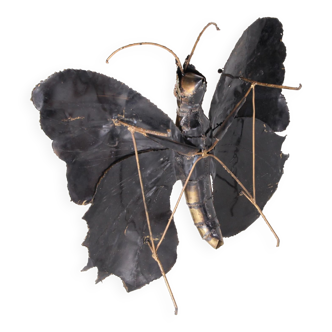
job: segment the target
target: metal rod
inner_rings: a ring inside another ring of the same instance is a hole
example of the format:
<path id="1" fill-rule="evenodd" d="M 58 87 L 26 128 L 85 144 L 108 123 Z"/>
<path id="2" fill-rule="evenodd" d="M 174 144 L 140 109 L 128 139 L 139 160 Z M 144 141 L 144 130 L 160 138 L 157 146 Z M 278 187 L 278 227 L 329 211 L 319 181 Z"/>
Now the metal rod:
<path id="1" fill-rule="evenodd" d="M 167 288 L 171 297 L 175 310 L 175 314 L 176 316 L 178 312 L 178 308 L 173 294 L 169 284 L 165 273 L 162 265 L 157 254 L 157 253 L 154 242 L 151 226 L 147 207 L 144 190 L 143 182 L 141 174 L 140 166 L 136 141 L 134 134 L 135 130 L 131 127 L 127 129 L 130 131 L 132 137 L 135 153 L 137 168 L 140 182 L 141 190 L 146 217 L 149 231 L 150 238 L 148 244 L 150 249 L 152 253 L 152 256 L 156 262 L 157 262 L 165 282 Z"/>
<path id="2" fill-rule="evenodd" d="M 186 69 L 189 64 L 195 50 L 198 43 L 200 39 L 200 38 L 204 32 L 207 28 L 207 27 L 211 25 L 215 25 L 216 29 L 219 30 L 220 30 L 216 23 L 212 22 L 210 22 L 205 26 L 199 35 L 196 41 L 190 54 L 186 60 L 185 59 L 184 69 Z"/>
<path id="3" fill-rule="evenodd" d="M 149 42 L 141 42 L 137 43 L 130 44 L 123 46 L 116 50 L 106 59 L 106 63 L 109 63 L 110 58 L 112 57 L 118 52 L 126 48 L 133 47 L 131 46 L 149 45 L 157 46 L 162 48 L 166 50 L 172 54 L 175 57 L 177 65 L 183 74 L 184 73 L 183 70 L 181 63 L 177 55 L 170 49 L 163 45 L 157 43 Z"/>

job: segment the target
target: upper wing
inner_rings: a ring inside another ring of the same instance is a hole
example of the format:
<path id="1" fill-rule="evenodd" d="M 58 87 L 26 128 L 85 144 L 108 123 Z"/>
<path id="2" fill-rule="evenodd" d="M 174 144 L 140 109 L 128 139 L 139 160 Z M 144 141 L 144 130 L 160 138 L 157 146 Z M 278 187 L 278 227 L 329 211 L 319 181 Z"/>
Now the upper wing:
<path id="1" fill-rule="evenodd" d="M 276 18 L 262 18 L 254 22 L 242 35 L 231 54 L 224 68 L 224 72 L 219 81 L 211 104 L 210 115 L 211 124 L 216 134 L 219 127 L 247 92 L 251 83 L 243 81 L 240 77 L 260 82 L 281 85 L 283 81 L 285 70 L 283 64 L 286 54 L 285 46 L 281 40 L 283 31 L 281 23 Z M 285 130 L 289 122 L 289 111 L 280 89 L 256 86 L 255 91 L 256 121 L 256 152 L 255 156 L 256 160 L 256 201 L 261 210 L 273 194 L 283 173 L 283 165 L 287 158 L 281 151 L 281 145 L 284 139 L 273 132 Z M 237 118 L 230 125 L 225 135 L 217 145 L 214 153 L 233 173 L 251 193 L 253 192 L 252 181 L 252 118 L 252 94 L 251 92 L 237 114 Z M 217 163 L 215 178 L 213 182 L 214 202 L 223 235 L 227 237 L 234 235 L 245 229 L 259 217 L 258 210 L 243 196 L 239 196 L 242 190 L 238 183 Z"/>
<path id="2" fill-rule="evenodd" d="M 250 87 L 250 83 L 242 81 L 239 77 L 245 78 L 260 82 L 281 85 L 284 79 L 285 70 L 283 63 L 286 56 L 286 49 L 281 39 L 283 34 L 282 24 L 275 18 L 263 18 L 257 20 L 245 30 L 231 54 L 224 68 L 224 73 L 231 75 L 235 78 L 224 75 L 221 76 L 212 100 L 209 116 L 211 121 L 212 129 L 218 127 L 241 99 Z M 255 91 L 256 99 L 256 117 L 269 125 L 269 127 L 275 131 L 281 131 L 285 129 L 289 122 L 289 114 L 286 102 L 284 97 L 279 89 L 256 86 Z M 247 116 L 252 116 L 252 107 L 251 94 L 249 94 L 246 101 L 238 113 L 238 117 Z"/>
<path id="3" fill-rule="evenodd" d="M 124 282 L 127 291 L 138 289 L 151 281 L 161 276 L 160 270 L 157 263 L 152 257 L 151 252 L 146 240 L 149 234 L 135 158 L 135 156 L 130 156 L 111 166 L 102 178 L 96 190 L 92 205 L 83 218 L 88 222 L 89 232 L 83 244 L 89 249 L 89 262 L 85 270 L 94 266 L 98 268 L 98 277 L 97 282 L 112 274 L 119 276 Z M 146 200 L 153 237 L 156 244 L 161 237 L 171 213 L 170 208 L 170 196 L 176 177 L 174 166 L 174 153 L 171 149 L 143 153 L 139 154 L 140 169 L 143 180 Z M 176 229 L 173 220 L 158 251 L 158 255 L 166 274 L 176 262 L 176 250 L 178 242 Z"/>
<path id="4" fill-rule="evenodd" d="M 171 119 L 148 100 L 122 83 L 112 78 L 89 71 L 68 69 L 62 72 L 56 73 L 36 86 L 32 93 L 32 100 L 35 106 L 40 112 L 40 121 L 42 129 L 53 141 L 53 149 L 58 156 L 67 163 L 67 171 L 68 187 L 71 198 L 75 203 L 82 204 L 90 202 L 95 191 L 96 185 L 103 173 L 110 165 L 124 157 L 134 153 L 132 140 L 129 130 L 124 126 L 116 126 L 113 120 L 120 120 L 128 124 L 145 129 L 169 134 L 164 140 L 153 137 L 154 141 L 145 135 L 137 135 L 137 151 L 161 149 L 165 146 L 188 152 L 194 149 L 185 143 L 180 131 L 174 124 Z"/>

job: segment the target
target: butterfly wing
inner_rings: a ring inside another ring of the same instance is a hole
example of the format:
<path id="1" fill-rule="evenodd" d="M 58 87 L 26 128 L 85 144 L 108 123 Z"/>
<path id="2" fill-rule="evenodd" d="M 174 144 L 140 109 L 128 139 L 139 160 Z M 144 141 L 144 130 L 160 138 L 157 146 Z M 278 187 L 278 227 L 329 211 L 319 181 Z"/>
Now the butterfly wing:
<path id="1" fill-rule="evenodd" d="M 128 292 L 137 289 L 161 276 L 158 265 L 151 255 L 151 251 L 146 240 L 149 235 L 136 163 L 135 156 L 129 156 L 110 167 L 105 173 L 100 181 L 92 205 L 83 218 L 87 221 L 89 229 L 87 237 L 83 244 L 88 248 L 90 257 L 86 269 L 96 266 L 98 270 L 98 276 L 97 283 L 111 274 L 121 277 Z M 170 196 L 173 185 L 176 180 L 174 165 L 174 153 L 171 149 L 139 153 L 140 168 L 144 184 L 144 189 L 153 237 L 156 244 L 161 237 L 171 213 L 170 208 Z M 158 251 L 158 255 L 165 271 L 169 271 L 176 261 L 176 250 L 178 242 L 176 229 L 173 220 Z"/>
<path id="2" fill-rule="evenodd" d="M 122 83 L 112 78 L 89 71 L 68 69 L 62 72 L 56 73 L 36 86 L 32 93 L 32 100 L 35 106 L 40 112 L 40 121 L 42 129 L 53 141 L 53 148 L 55 152 L 67 165 L 67 171 L 68 187 L 71 198 L 75 203 L 82 204 L 89 203 L 93 196 L 98 181 L 108 167 L 117 161 L 134 153 L 131 135 L 126 126 L 116 126 L 113 120 L 120 120 L 128 124 L 145 129 L 169 134 L 164 140 L 151 136 L 154 140 L 140 134 L 137 138 L 137 151 L 144 151 L 162 149 L 166 146 L 186 151 L 194 149 L 186 144 L 179 130 L 169 117 L 148 100 Z"/>
<path id="3" fill-rule="evenodd" d="M 286 55 L 285 46 L 281 40 L 283 31 L 281 23 L 276 18 L 262 18 L 254 22 L 242 35 L 231 54 L 224 68 L 224 73 L 231 75 L 236 78 L 222 75 L 219 81 L 211 104 L 210 117 L 212 128 L 217 129 L 250 88 L 250 84 L 235 77 L 242 77 L 265 83 L 282 84 L 284 77 L 284 69 L 283 62 Z M 261 210 L 273 194 L 283 173 L 283 165 L 287 158 L 281 151 L 281 146 L 284 139 L 273 132 L 285 130 L 289 122 L 289 113 L 286 102 L 279 89 L 256 86 L 255 90 L 256 118 L 256 199 Z M 226 164 L 226 165 L 252 194 L 252 122 L 252 93 L 246 99 L 222 140 L 216 146 L 215 155 Z M 245 197 L 240 195 L 242 190 L 233 178 L 229 176 L 221 166 L 217 163 L 215 177 L 213 182 L 214 198 L 215 207 L 223 235 L 227 237 L 234 235 L 245 229 L 259 217 L 259 213 Z"/>
<path id="4" fill-rule="evenodd" d="M 285 70 L 283 63 L 286 56 L 286 49 L 281 39 L 283 34 L 282 24 L 275 18 L 263 18 L 255 21 L 243 34 L 237 43 L 226 64 L 223 72 L 234 77 L 242 77 L 260 82 L 281 85 L 284 79 Z M 250 83 L 224 75 L 221 76 L 212 100 L 209 116 L 212 124 L 212 128 L 216 128 L 225 120 L 228 115 L 245 94 L 250 87 Z M 264 122 L 274 131 L 281 131 L 285 129 L 289 122 L 289 111 L 284 97 L 281 93 L 280 89 L 269 88 L 257 86 L 255 90 L 256 113 L 256 117 Z M 238 117 L 246 116 L 252 116 L 252 102 L 250 94 L 238 113 Z"/>
<path id="5" fill-rule="evenodd" d="M 119 275 L 128 291 L 137 289 L 161 276 L 157 262 L 153 259 L 147 241 L 149 234 L 131 133 L 128 129 L 128 125 L 149 131 L 134 134 L 137 147 L 146 200 L 154 241 L 159 241 L 170 216 L 170 193 L 176 180 L 174 154 L 173 150 L 189 153 L 197 149 L 184 141 L 181 133 L 170 118 L 145 98 L 122 83 L 100 74 L 87 71 L 70 69 L 53 75 L 35 87 L 32 94 L 32 101 L 41 114 L 41 127 L 53 141 L 53 149 L 58 156 L 67 163 L 67 175 L 69 192 L 73 201 L 79 204 L 93 202 L 84 217 L 88 224 L 89 232 L 83 244 L 89 249 L 89 260 L 85 270 L 91 267 L 98 267 L 98 282 L 111 274 Z M 176 228 L 172 220 L 165 238 L 158 250 L 158 255 L 166 274 L 176 262 L 176 250 L 178 242 Z M 167 133 L 167 137 L 159 137 L 158 133 Z M 126 125 L 119 125 L 120 121 Z"/>
<path id="6" fill-rule="evenodd" d="M 220 223 L 223 236 L 227 237 L 235 235 L 250 226 L 260 215 L 254 206 L 245 197 L 241 195 L 242 189 L 234 179 L 224 170 L 222 166 L 218 163 L 216 166 L 216 175 L 213 181 L 214 204 L 218 219 Z M 284 138 L 275 134 L 271 128 L 263 122 L 256 119 L 255 127 L 256 143 L 255 177 L 256 187 L 256 204 L 262 209 L 276 190 L 281 177 L 283 173 L 283 166 L 288 157 L 281 152 L 281 148 Z M 243 117 L 235 119 L 223 138 L 218 144 L 215 151 L 215 155 L 222 161 L 241 182 L 251 194 L 253 192 L 252 179 L 252 119 Z"/>

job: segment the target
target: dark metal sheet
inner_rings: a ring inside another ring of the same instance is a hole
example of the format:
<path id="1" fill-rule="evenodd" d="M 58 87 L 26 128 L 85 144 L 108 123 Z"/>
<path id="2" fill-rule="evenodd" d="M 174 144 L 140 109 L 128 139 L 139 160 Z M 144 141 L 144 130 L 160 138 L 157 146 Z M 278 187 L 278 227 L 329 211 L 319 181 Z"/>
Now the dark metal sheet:
<path id="1" fill-rule="evenodd" d="M 123 281 L 127 290 L 131 291 L 141 287 L 161 276 L 160 270 L 156 261 L 152 258 L 150 249 L 145 240 L 149 234 L 136 164 L 135 156 L 131 156 L 113 165 L 102 178 L 98 186 L 91 206 L 83 218 L 87 221 L 89 229 L 84 245 L 89 249 L 89 261 L 86 269 L 94 266 L 98 267 L 98 282 L 111 274 L 119 276 Z M 143 153 L 139 154 L 140 167 L 142 176 L 144 180 L 144 188 L 153 236 L 156 244 L 161 237 L 171 213 L 170 208 L 170 195 L 176 179 L 174 167 L 174 153 L 169 150 L 163 150 Z M 165 238 L 157 252 L 166 274 L 175 263 L 177 257 L 176 250 L 178 242 L 176 229 L 173 220 Z"/>
<path id="2" fill-rule="evenodd" d="M 252 224 L 260 215 L 254 206 L 249 202 L 245 196 L 239 196 L 242 189 L 237 183 L 223 168 L 220 164 L 216 162 L 216 175 L 213 181 L 214 206 L 219 220 L 223 236 L 227 237 L 232 236 L 242 231 Z M 288 157 L 281 152 L 281 148 L 284 138 L 275 134 L 268 126 L 261 121 L 256 119 L 255 131 L 256 137 L 256 201 L 259 207 L 262 209 L 278 187 L 278 183 L 283 173 L 283 166 Z M 228 131 L 216 148 L 215 155 L 229 168 L 248 190 L 251 194 L 253 192 L 252 179 L 252 118 L 236 118 Z"/>
<path id="3" fill-rule="evenodd" d="M 119 159 L 134 153 L 133 145 L 130 133 L 126 127 L 114 125 L 113 119 L 122 120 L 127 123 L 141 128 L 165 133 L 170 130 L 169 141 L 173 140 L 185 150 L 184 140 L 180 131 L 174 124 L 171 119 L 148 100 L 122 83 L 112 78 L 89 71 L 68 69 L 62 72 L 56 73 L 36 86 L 32 94 L 32 101 L 41 114 L 41 127 L 53 141 L 53 149 L 58 156 L 67 163 L 67 175 L 69 192 L 73 201 L 80 204 L 90 202 L 95 190 L 96 185 L 106 168 Z M 156 142 L 142 135 L 137 135 L 137 147 L 139 151 L 164 148 L 161 141 Z M 192 152 L 192 148 L 187 148 Z"/>
<path id="4" fill-rule="evenodd" d="M 224 68 L 224 73 L 232 75 L 235 77 L 242 77 L 260 82 L 281 85 L 284 79 L 285 70 L 283 63 L 286 56 L 286 48 L 281 40 L 283 32 L 282 25 L 276 18 L 262 18 L 257 20 L 245 30 L 231 54 Z M 221 124 L 232 110 L 245 94 L 250 87 L 250 83 L 241 80 L 237 78 L 231 78 L 225 75 L 221 75 L 211 103 L 209 117 L 211 121 L 212 129 Z M 256 87 L 256 117 L 267 124 L 275 131 L 281 131 L 285 129 L 289 122 L 289 112 L 284 98 L 281 93 L 280 89 L 261 87 Z M 248 116 L 252 116 L 252 98 L 250 93 L 247 100 L 238 113 L 238 117 Z"/>

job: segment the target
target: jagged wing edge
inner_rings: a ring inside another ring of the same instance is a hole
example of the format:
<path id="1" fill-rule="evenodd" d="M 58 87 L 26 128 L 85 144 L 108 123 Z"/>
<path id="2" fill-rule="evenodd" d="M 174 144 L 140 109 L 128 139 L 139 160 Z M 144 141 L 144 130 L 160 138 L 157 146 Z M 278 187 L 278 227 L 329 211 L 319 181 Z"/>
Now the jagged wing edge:
<path id="1" fill-rule="evenodd" d="M 278 136 L 280 140 L 277 144 L 280 144 L 280 154 L 282 166 L 280 173 L 280 179 L 277 184 L 274 190 L 270 193 L 270 197 L 264 205 L 258 204 L 260 207 L 262 211 L 264 211 L 267 205 L 272 199 L 276 193 L 279 189 L 280 183 L 284 176 L 286 167 L 286 164 L 291 157 L 291 156 L 290 152 L 285 153 L 283 150 L 283 146 L 286 141 L 286 140 L 289 135 L 287 134 L 282 135 L 275 132 L 265 123 L 261 121 L 268 130 L 270 134 L 271 133 Z M 249 229 L 260 217 L 259 213 L 258 212 L 256 213 L 257 217 L 254 222 L 250 223 L 252 224 L 234 235 L 227 237 L 229 238 L 233 238 Z M 215 154 L 221 161 L 220 154 L 218 154 L 218 147 L 215 153 Z M 220 167 L 222 166 L 217 163 L 216 164 L 216 168 L 217 167 L 221 166 Z M 230 169 L 231 169 L 230 165 L 225 165 Z M 226 172 L 223 168 L 222 168 L 222 172 Z M 216 169 L 217 174 L 219 173 L 218 172 L 217 168 Z M 215 187 L 214 183 L 212 187 Z M 242 198 L 245 199 L 245 197 Z"/>
<path id="2" fill-rule="evenodd" d="M 83 247 L 85 247 L 88 253 L 88 257 L 86 265 L 79 270 L 79 272 L 84 273 L 88 271 L 93 268 L 97 268 L 97 277 L 94 282 L 95 286 L 99 283 L 103 283 L 109 277 L 113 275 L 120 279 L 122 283 L 123 287 L 126 291 L 128 293 L 139 290 L 150 285 L 150 284 L 159 279 L 163 277 L 161 276 L 151 281 L 145 285 L 135 290 L 131 291 L 128 290 L 128 286 L 126 285 L 125 281 L 121 279 L 121 277 L 113 273 L 110 274 L 101 272 L 93 263 L 90 257 L 89 253 L 89 249 L 86 245 L 86 242 L 89 231 L 89 227 L 86 220 L 84 218 L 85 214 L 81 218 L 86 222 L 87 230 L 86 236 L 84 238 L 81 245 Z M 112 167 L 128 158 L 134 156 L 132 155 L 126 157 L 111 165 L 108 169 L 103 176 L 104 177 L 106 173 L 112 170 Z M 178 261 L 179 253 L 176 254 L 176 259 L 173 265 L 169 271 L 165 271 L 167 274 L 171 272 L 175 266 Z M 178 230 L 174 218 L 173 219 L 172 223 L 173 223 L 178 234 Z M 143 154 L 151 151 L 140 151 L 139 154 Z M 178 236 L 178 240 L 177 249 L 180 244 L 179 238 Z M 172 207 L 171 203 L 169 207 Z M 101 182 L 99 180 L 98 184 Z M 174 184 L 173 187 L 174 190 Z M 169 149 L 164 149 L 167 150 Z M 155 151 L 157 150 L 152 150 Z"/>

